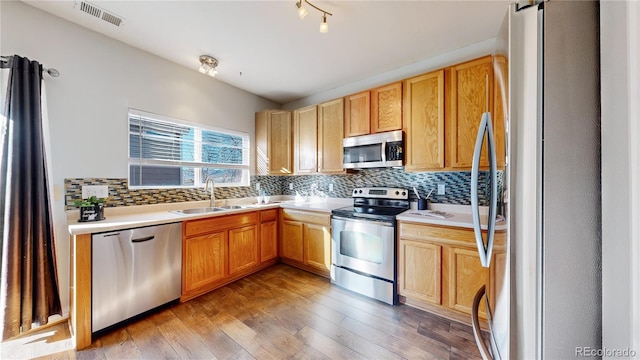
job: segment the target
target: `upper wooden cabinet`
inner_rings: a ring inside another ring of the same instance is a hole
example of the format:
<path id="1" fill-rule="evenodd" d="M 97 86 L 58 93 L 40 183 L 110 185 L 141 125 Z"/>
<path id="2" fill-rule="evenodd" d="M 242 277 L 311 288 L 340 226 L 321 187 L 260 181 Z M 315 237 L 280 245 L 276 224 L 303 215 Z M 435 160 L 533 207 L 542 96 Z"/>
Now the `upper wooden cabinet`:
<path id="1" fill-rule="evenodd" d="M 371 91 L 371 132 L 374 133 L 398 130 L 402 130 L 402 82 L 398 82 L 377 88 Z"/>
<path id="2" fill-rule="evenodd" d="M 343 147 L 342 143 L 343 137 L 344 101 L 342 98 L 330 101 L 318 105 L 318 172 L 323 173 L 340 173 L 344 172 L 343 165 Z"/>
<path id="3" fill-rule="evenodd" d="M 412 78 L 404 80 L 404 104 L 403 119 L 405 130 L 405 150 L 405 171 L 422 171 L 445 168 L 445 108 L 444 69 Z"/>
<path id="4" fill-rule="evenodd" d="M 266 110 L 256 113 L 255 119 L 256 147 L 256 175 L 276 175 L 291 174 L 293 169 L 292 164 L 292 129 L 291 112 L 279 110 Z"/>
<path id="5" fill-rule="evenodd" d="M 347 137 L 370 134 L 371 125 L 371 91 L 366 91 L 357 94 L 346 96 L 344 100 L 345 113 L 344 118 L 344 137 Z"/>
<path id="6" fill-rule="evenodd" d="M 405 80 L 404 85 L 404 99 L 403 120 L 406 139 L 405 171 L 423 171 L 449 169 L 458 170 L 471 168 L 479 124 L 483 113 L 491 110 L 495 139 L 496 155 L 499 168 L 504 167 L 505 149 L 503 94 L 506 94 L 506 60 L 488 56 Z M 480 163 L 480 167 L 488 167 L 488 151 L 485 140 Z M 504 80 L 504 84 L 498 80 Z"/>
<path id="7" fill-rule="evenodd" d="M 316 173 L 318 170 L 318 127 L 317 106 L 315 105 L 293 111 L 294 129 L 294 134 L 293 138 L 294 144 L 294 174 L 305 174 Z"/>
<path id="8" fill-rule="evenodd" d="M 447 84 L 447 136 L 446 146 L 448 150 L 447 167 L 456 168 L 471 168 L 476 138 L 481 117 L 484 112 L 493 110 L 494 99 L 493 88 L 493 68 L 491 55 L 450 67 L 446 70 L 448 79 Z M 483 150 L 480 165 L 488 167 L 487 152 Z M 485 143 L 484 149 L 488 148 Z"/>

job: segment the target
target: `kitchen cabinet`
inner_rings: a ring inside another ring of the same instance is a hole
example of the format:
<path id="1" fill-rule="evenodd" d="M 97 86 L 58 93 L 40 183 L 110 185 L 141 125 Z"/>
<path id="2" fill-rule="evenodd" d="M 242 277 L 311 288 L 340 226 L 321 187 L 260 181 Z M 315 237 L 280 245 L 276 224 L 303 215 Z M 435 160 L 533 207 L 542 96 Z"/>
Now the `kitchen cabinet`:
<path id="1" fill-rule="evenodd" d="M 403 119 L 406 141 L 405 171 L 458 170 L 471 168 L 478 127 L 482 114 L 488 110 L 492 112 L 498 167 L 504 167 L 505 152 L 503 95 L 505 91 L 498 86 L 499 79 L 506 79 L 507 73 L 506 59 L 487 56 L 404 80 L 404 100 Z M 480 163 L 480 167 L 488 167 L 488 153 L 485 141 Z"/>
<path id="2" fill-rule="evenodd" d="M 493 81 L 494 82 L 492 56 L 487 56 L 453 66 L 446 69 L 447 87 L 447 140 L 446 148 L 448 149 L 447 166 L 451 168 L 462 168 L 467 169 L 471 168 L 479 122 L 483 113 L 493 109 L 494 101 Z M 488 167 L 487 151 L 483 151 L 479 166 Z"/>
<path id="3" fill-rule="evenodd" d="M 444 69 L 408 79 L 404 81 L 404 104 L 403 119 L 405 134 L 405 171 L 424 171 L 441 169 L 445 168 L 445 104 Z"/>
<path id="4" fill-rule="evenodd" d="M 265 223 L 264 229 L 260 220 L 260 211 L 255 211 L 193 220 L 184 222 L 183 231 L 182 288 L 181 301 L 185 301 L 227 284 L 258 270 L 262 269 L 278 261 L 273 255 L 274 238 L 273 231 L 274 224 L 268 223 L 277 221 L 275 217 Z M 265 249 L 266 253 L 263 260 L 261 245 L 263 240 L 267 245 Z M 265 239 L 260 238 L 265 233 Z"/>
<path id="5" fill-rule="evenodd" d="M 402 240 L 401 238 L 398 264 L 399 268 L 398 287 L 399 285 L 399 294 L 437 305 L 441 305 L 441 283 L 442 271 L 441 267 L 442 259 L 442 246 L 434 243 L 420 241 Z"/>
<path id="6" fill-rule="evenodd" d="M 262 263 L 277 258 L 278 254 L 278 209 L 260 210 L 260 262 Z"/>
<path id="7" fill-rule="evenodd" d="M 187 239 L 184 243 L 183 254 L 183 293 L 187 293 L 199 288 L 208 286 L 222 279 L 227 276 L 227 237 L 226 232 L 221 230 L 204 235 L 197 236 Z"/>
<path id="8" fill-rule="evenodd" d="M 259 247 L 257 231 L 257 225 L 253 224 L 238 228 L 230 229 L 229 232 L 229 275 L 233 275 L 251 268 L 258 265 L 259 261 Z"/>
<path id="9" fill-rule="evenodd" d="M 343 138 L 344 114 L 344 100 L 342 98 L 330 101 L 318 105 L 318 173 L 344 173 L 343 164 L 343 147 L 342 142 Z"/>
<path id="10" fill-rule="evenodd" d="M 281 223 L 280 255 L 282 262 L 329 278 L 331 262 L 331 251 L 330 214 L 307 211 L 288 209 L 281 209 L 282 225 Z"/>
<path id="11" fill-rule="evenodd" d="M 256 162 L 256 175 L 280 175 L 291 174 L 293 169 L 292 165 L 292 125 L 291 112 L 279 110 L 264 110 L 255 114 Z"/>
<path id="12" fill-rule="evenodd" d="M 300 109 L 293 111 L 294 127 L 293 139 L 294 143 L 294 174 L 310 174 L 318 172 L 318 113 L 316 104 Z"/>
<path id="13" fill-rule="evenodd" d="M 401 302 L 469 323 L 474 295 L 482 285 L 486 285 L 492 307 L 496 305 L 492 296 L 495 292 L 495 272 L 506 265 L 506 256 L 505 252 L 506 234 L 504 230 L 496 232 L 491 268 L 483 268 L 480 263 L 475 243 L 474 231 L 471 229 L 399 221 L 399 241 L 398 292 L 401 297 Z M 483 307 L 480 312 L 480 318 L 486 320 L 487 316 Z"/>
<path id="14" fill-rule="evenodd" d="M 344 106 L 345 110 L 344 121 L 344 137 L 349 137 L 361 135 L 366 135 L 370 133 L 371 125 L 371 91 L 365 91 L 360 93 L 347 96 L 344 99 Z"/>
<path id="15" fill-rule="evenodd" d="M 392 84 L 387 85 L 371 90 L 371 133 L 384 132 L 402 129 L 402 82 L 397 82 Z"/>

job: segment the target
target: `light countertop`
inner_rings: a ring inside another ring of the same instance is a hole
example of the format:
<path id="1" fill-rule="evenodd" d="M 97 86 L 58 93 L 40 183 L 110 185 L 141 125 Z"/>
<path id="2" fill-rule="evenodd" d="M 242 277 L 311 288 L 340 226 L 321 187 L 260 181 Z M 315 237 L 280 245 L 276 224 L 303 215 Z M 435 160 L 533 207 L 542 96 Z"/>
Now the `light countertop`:
<path id="1" fill-rule="evenodd" d="M 429 211 L 411 209 L 404 212 L 395 218 L 399 221 L 404 221 L 427 224 L 467 228 L 473 229 L 473 220 L 471 210 L 471 206 L 465 205 L 431 204 Z M 487 219 L 488 207 L 480 207 L 480 211 L 481 229 L 487 230 Z M 428 215 L 430 211 L 438 211 L 446 214 L 444 219 L 431 216 Z M 496 230 L 506 230 L 506 221 L 499 221 L 496 225 Z"/>
<path id="2" fill-rule="evenodd" d="M 274 196 L 269 204 L 255 204 L 255 198 L 216 200 L 216 206 L 235 205 L 249 205 L 245 208 L 237 209 L 230 209 L 215 212 L 196 214 L 180 214 L 172 211 L 194 208 L 206 207 L 210 205 L 209 201 L 203 201 L 161 204 L 124 207 L 105 208 L 105 220 L 86 222 L 78 222 L 79 215 L 77 210 L 67 211 L 67 222 L 70 235 L 96 233 L 177 222 L 242 213 L 273 208 L 287 208 L 311 211 L 324 212 L 330 214 L 333 209 L 351 205 L 352 199 L 330 198 L 298 198 L 282 196 L 278 198 Z"/>

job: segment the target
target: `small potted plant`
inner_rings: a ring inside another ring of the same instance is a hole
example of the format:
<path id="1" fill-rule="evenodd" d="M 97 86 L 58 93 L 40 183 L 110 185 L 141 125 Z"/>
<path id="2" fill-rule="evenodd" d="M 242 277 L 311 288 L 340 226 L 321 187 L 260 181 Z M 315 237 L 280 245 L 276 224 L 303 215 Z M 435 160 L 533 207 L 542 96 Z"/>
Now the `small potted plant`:
<path id="1" fill-rule="evenodd" d="M 105 198 L 98 198 L 95 196 L 90 196 L 89 198 L 81 200 L 74 201 L 75 206 L 79 207 L 80 211 L 80 219 L 77 221 L 84 222 L 93 221 L 104 220 L 104 210 Z"/>

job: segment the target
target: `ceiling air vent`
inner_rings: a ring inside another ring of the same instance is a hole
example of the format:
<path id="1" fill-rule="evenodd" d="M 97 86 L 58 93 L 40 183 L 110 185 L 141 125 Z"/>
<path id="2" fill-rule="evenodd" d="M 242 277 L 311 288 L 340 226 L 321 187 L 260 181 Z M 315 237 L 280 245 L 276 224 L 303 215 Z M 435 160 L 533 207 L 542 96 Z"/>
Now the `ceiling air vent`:
<path id="1" fill-rule="evenodd" d="M 86 13 L 97 18 L 112 24 L 116 26 L 121 26 L 124 22 L 123 18 L 101 8 L 86 1 L 75 1 L 74 8 Z"/>

